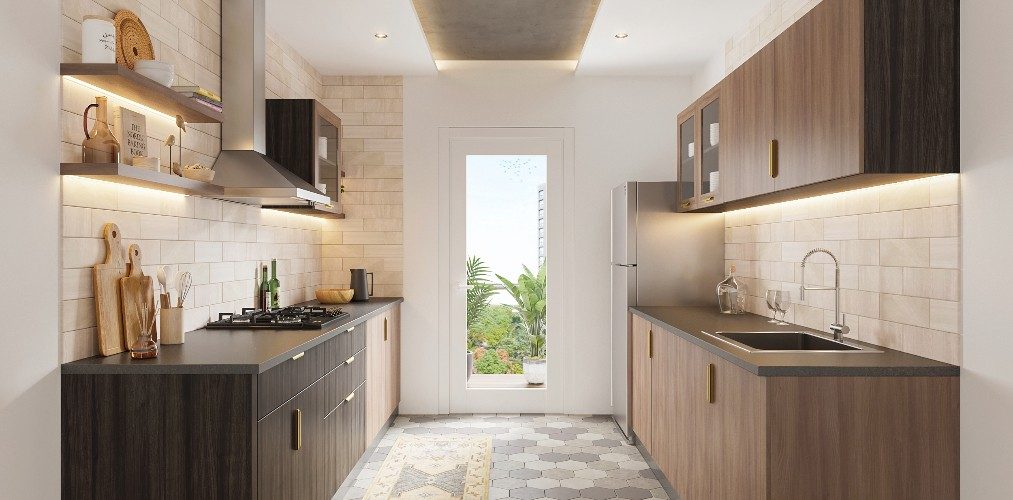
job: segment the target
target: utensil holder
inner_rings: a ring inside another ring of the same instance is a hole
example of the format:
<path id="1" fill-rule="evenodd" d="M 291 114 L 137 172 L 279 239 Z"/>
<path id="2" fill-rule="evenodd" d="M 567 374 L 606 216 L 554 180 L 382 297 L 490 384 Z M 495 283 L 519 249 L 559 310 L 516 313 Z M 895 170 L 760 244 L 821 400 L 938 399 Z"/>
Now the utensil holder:
<path id="1" fill-rule="evenodd" d="M 161 328 L 160 337 L 161 344 L 182 344 L 185 340 L 183 317 L 184 308 L 180 307 L 161 308 L 160 315 Z"/>

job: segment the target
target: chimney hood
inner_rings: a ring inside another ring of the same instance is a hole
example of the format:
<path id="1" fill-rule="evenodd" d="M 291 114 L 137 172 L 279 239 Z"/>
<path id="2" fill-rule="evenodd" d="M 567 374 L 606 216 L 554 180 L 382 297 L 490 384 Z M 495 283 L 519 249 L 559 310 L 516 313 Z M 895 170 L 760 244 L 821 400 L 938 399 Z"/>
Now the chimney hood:
<path id="1" fill-rule="evenodd" d="M 272 208 L 315 211 L 334 213 L 329 197 L 264 154 L 265 149 L 265 0 L 222 0 L 222 91 L 224 108 L 222 126 L 222 150 L 214 165 L 216 173 L 215 182 L 225 188 L 223 199 Z"/>

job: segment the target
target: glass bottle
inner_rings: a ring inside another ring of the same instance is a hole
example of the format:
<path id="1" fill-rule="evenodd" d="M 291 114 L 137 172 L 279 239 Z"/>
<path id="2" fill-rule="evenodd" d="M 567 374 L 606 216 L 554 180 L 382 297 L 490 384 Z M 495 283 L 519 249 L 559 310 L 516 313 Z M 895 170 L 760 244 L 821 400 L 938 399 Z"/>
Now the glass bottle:
<path id="1" fill-rule="evenodd" d="M 270 308 L 270 286 L 268 276 L 268 269 L 266 265 L 262 265 L 262 275 L 259 293 L 259 305 L 264 311 L 268 311 Z"/>
<path id="2" fill-rule="evenodd" d="M 745 305 L 747 294 L 747 287 L 735 277 L 736 266 L 732 264 L 728 276 L 717 285 L 716 290 L 720 312 L 724 314 L 743 314 L 745 311 Z"/>
<path id="3" fill-rule="evenodd" d="M 149 359 L 158 357 L 158 343 L 154 340 L 155 334 L 155 314 L 148 314 L 155 309 L 144 303 L 141 313 L 141 331 L 133 345 L 129 346 L 130 355 L 132 359 Z"/>
<path id="4" fill-rule="evenodd" d="M 272 258 L 271 267 L 271 278 L 269 282 L 270 300 L 271 308 L 280 308 L 279 301 L 280 283 L 277 277 L 277 260 Z"/>

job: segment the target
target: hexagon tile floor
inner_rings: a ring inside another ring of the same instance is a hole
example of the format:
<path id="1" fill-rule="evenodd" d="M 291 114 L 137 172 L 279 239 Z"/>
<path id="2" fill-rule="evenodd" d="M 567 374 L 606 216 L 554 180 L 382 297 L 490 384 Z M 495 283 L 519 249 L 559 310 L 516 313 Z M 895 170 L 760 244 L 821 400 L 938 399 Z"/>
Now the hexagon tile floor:
<path id="1" fill-rule="evenodd" d="M 396 438 L 403 433 L 422 435 L 464 434 L 469 435 L 486 434 L 493 439 L 490 499 L 555 499 L 562 500 L 585 499 L 625 499 L 670 498 L 636 447 L 627 444 L 609 416 L 497 414 L 480 415 L 398 416 L 343 497 L 347 500 L 362 498 Z"/>

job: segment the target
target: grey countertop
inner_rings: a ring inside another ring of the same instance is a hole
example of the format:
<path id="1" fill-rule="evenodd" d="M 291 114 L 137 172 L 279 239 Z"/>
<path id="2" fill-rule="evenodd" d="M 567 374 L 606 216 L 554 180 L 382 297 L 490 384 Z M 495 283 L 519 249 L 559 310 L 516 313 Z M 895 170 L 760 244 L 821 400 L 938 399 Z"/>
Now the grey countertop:
<path id="1" fill-rule="evenodd" d="M 631 312 L 665 328 L 677 335 L 759 376 L 959 376 L 960 367 L 887 348 L 849 339 L 849 343 L 871 347 L 882 352 L 878 353 L 750 353 L 701 332 L 732 331 L 801 331 L 823 333 L 797 325 L 779 326 L 767 322 L 768 318 L 753 314 L 733 315 L 722 314 L 713 307 L 644 307 L 630 307 Z"/>
<path id="2" fill-rule="evenodd" d="M 132 360 L 127 352 L 106 357 L 98 356 L 63 364 L 61 368 L 63 374 L 211 374 L 262 373 L 298 353 L 309 349 L 333 337 L 396 303 L 402 302 L 403 298 L 387 298 L 375 297 L 366 302 L 359 302 L 326 307 L 338 307 L 349 313 L 348 317 L 331 327 L 320 330 L 213 330 L 201 329 L 186 333 L 185 343 L 177 345 L 162 345 L 157 358 L 146 360 Z M 300 305 L 320 305 L 314 301 Z"/>

